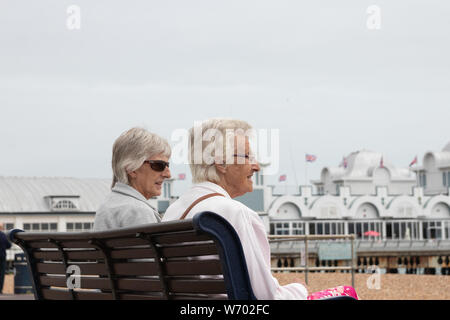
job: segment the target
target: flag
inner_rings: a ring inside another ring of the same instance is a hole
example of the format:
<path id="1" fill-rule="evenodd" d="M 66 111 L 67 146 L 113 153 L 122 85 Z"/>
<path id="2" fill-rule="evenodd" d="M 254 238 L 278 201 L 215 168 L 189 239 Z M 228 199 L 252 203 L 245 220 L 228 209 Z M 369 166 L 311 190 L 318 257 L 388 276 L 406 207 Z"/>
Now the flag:
<path id="1" fill-rule="evenodd" d="M 417 156 L 416 156 L 410 164 L 409 167 L 414 166 L 412 165 L 417 164 L 418 159 Z"/>
<path id="2" fill-rule="evenodd" d="M 287 177 L 285 174 L 283 176 L 282 174 L 279 178 L 279 182 L 286 181 Z"/>
<path id="3" fill-rule="evenodd" d="M 317 157 L 315 155 L 307 154 L 305 156 L 305 160 L 308 162 L 312 162 L 316 161 Z"/>
<path id="4" fill-rule="evenodd" d="M 347 168 L 348 162 L 347 163 L 347 158 L 345 157 L 343 157 L 343 159 L 340 165 L 340 166 L 344 166 L 342 167 Z"/>
<path id="5" fill-rule="evenodd" d="M 178 174 L 178 180 L 185 180 L 186 176 L 185 173 L 182 173 Z"/>
<path id="6" fill-rule="evenodd" d="M 384 162 L 383 157 L 381 157 L 380 164 L 380 168 L 384 168 Z"/>

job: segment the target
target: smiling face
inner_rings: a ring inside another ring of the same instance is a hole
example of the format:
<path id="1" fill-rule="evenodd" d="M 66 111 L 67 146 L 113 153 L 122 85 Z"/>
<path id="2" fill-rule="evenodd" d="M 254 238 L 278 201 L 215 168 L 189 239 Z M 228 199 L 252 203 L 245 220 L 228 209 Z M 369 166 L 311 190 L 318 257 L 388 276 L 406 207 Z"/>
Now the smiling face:
<path id="1" fill-rule="evenodd" d="M 253 184 L 252 177 L 254 173 L 260 170 L 259 164 L 253 159 L 250 148 L 248 137 L 242 135 L 238 135 L 235 137 L 234 158 L 234 163 L 224 165 L 216 164 L 216 168 L 221 181 L 220 185 L 227 191 L 231 198 L 234 198 L 253 191 Z M 238 148 L 244 144 L 246 148 Z"/>
<path id="2" fill-rule="evenodd" d="M 163 171 L 159 172 L 152 169 L 149 163 L 145 162 L 137 170 L 128 172 L 129 178 L 129 182 L 130 186 L 134 188 L 142 194 L 146 199 L 150 199 L 152 197 L 161 195 L 162 184 L 164 180 L 171 177 L 170 171 L 167 166 Z M 163 155 L 157 155 L 146 160 L 162 160 L 168 163 L 169 159 Z"/>

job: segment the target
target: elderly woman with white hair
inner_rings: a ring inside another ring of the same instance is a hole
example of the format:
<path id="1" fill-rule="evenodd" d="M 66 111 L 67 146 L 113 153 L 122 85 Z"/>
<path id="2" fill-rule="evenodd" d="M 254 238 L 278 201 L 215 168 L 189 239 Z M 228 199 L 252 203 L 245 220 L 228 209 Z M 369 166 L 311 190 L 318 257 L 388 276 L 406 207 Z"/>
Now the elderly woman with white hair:
<path id="1" fill-rule="evenodd" d="M 243 121 L 223 119 L 213 119 L 202 123 L 200 127 L 195 127 L 190 130 L 189 148 L 190 164 L 194 184 L 190 189 L 168 208 L 163 217 L 163 221 L 191 218 L 197 213 L 204 211 L 212 211 L 222 216 L 234 227 L 241 241 L 254 294 L 259 299 L 269 300 L 274 299 L 307 299 L 307 290 L 303 285 L 296 283 L 281 286 L 271 273 L 270 258 L 270 248 L 265 227 L 257 213 L 240 202 L 232 199 L 253 190 L 252 174 L 261 169 L 251 153 L 248 133 L 251 128 L 249 124 Z M 215 146 L 212 148 L 209 142 L 214 135 Z"/>
<path id="2" fill-rule="evenodd" d="M 112 159 L 113 180 L 111 192 L 104 203 L 100 206 L 96 213 L 94 225 L 94 231 L 100 231 L 151 223 L 159 223 L 161 219 L 157 211 L 148 201 L 152 197 L 160 195 L 163 181 L 171 176 L 168 162 L 171 155 L 171 148 L 166 140 L 142 128 L 132 128 L 118 137 L 113 146 Z"/>
<path id="3" fill-rule="evenodd" d="M 356 293 L 352 287 L 342 286 L 313 293 L 309 297 L 306 287 L 299 283 L 293 283 L 281 286 L 271 273 L 270 248 L 265 227 L 257 213 L 240 202 L 232 199 L 253 190 L 252 175 L 261 169 L 255 159 L 250 148 L 249 138 L 252 134 L 252 128 L 248 123 L 239 120 L 213 119 L 204 122 L 190 130 L 189 149 L 189 156 L 194 185 L 190 189 L 168 208 L 163 217 L 164 221 L 192 218 L 195 214 L 204 211 L 212 211 L 224 217 L 235 229 L 240 239 L 245 257 L 253 292 L 258 300 L 271 300 L 278 299 L 287 300 L 320 299 L 326 297 L 342 295 L 350 296 L 357 299 Z"/>

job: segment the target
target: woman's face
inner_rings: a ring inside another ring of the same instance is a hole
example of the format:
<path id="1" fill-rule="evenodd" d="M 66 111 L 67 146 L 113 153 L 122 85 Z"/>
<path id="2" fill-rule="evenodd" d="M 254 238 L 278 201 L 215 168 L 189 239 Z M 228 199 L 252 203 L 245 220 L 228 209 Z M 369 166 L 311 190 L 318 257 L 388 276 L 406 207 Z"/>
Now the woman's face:
<path id="1" fill-rule="evenodd" d="M 235 136 L 235 144 L 234 163 L 227 165 L 223 177 L 225 190 L 229 193 L 230 197 L 234 198 L 253 191 L 253 183 L 252 179 L 253 173 L 260 170 L 259 164 L 254 160 L 250 148 L 248 138 L 244 136 Z M 245 146 L 245 148 L 238 148 L 239 143 Z"/>
<path id="2" fill-rule="evenodd" d="M 128 173 L 130 185 L 142 194 L 146 199 L 150 199 L 152 197 L 161 195 L 162 184 L 164 180 L 171 177 L 170 170 L 167 166 L 162 172 L 153 170 L 149 162 L 145 162 L 136 170 Z M 161 160 L 167 162 L 170 160 L 166 157 L 162 154 L 155 156 L 146 160 Z"/>

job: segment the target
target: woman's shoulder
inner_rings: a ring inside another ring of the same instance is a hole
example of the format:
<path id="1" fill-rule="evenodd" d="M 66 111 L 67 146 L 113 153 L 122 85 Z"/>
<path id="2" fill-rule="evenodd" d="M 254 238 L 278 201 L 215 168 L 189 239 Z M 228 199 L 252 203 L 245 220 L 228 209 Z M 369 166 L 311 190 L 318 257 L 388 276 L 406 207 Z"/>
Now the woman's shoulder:
<path id="1" fill-rule="evenodd" d="M 119 193 L 112 192 L 102 204 L 99 208 L 99 212 L 105 211 L 109 212 L 113 211 L 124 212 L 136 210 L 146 210 L 144 211 L 152 210 L 151 206 L 143 201 L 135 198 L 131 196 Z"/>
<path id="2" fill-rule="evenodd" d="M 204 207 L 208 207 L 215 208 L 221 212 L 234 213 L 241 215 L 253 216 L 258 214 L 244 204 L 232 198 L 226 197 L 216 196 L 218 197 L 214 197 L 207 199 L 204 203 Z M 210 210 L 213 211 L 215 210 Z"/>

